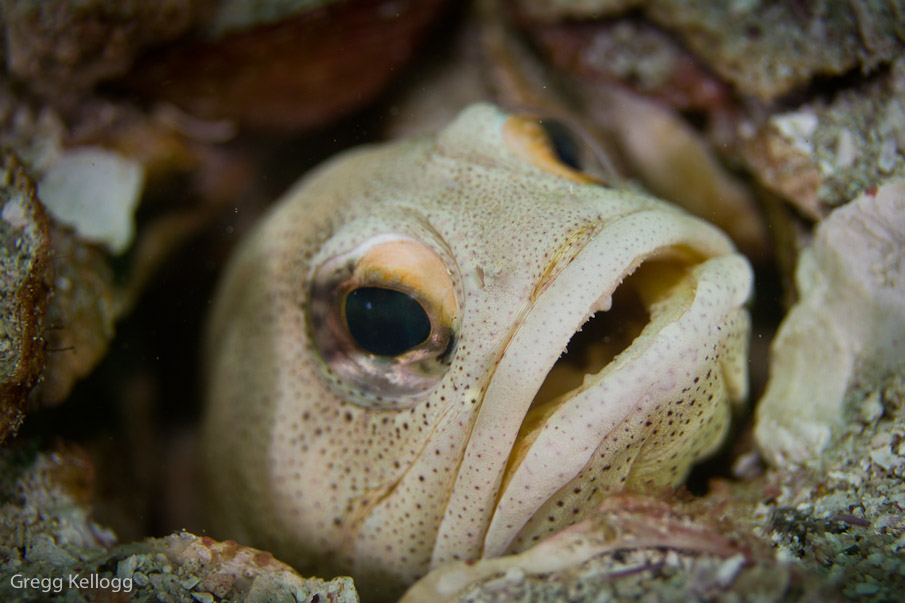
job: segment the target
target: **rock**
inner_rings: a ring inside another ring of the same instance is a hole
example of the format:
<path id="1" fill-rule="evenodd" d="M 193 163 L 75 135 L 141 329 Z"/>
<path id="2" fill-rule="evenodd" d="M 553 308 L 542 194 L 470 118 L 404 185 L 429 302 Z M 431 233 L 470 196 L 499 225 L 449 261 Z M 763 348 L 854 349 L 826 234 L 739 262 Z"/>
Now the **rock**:
<path id="1" fill-rule="evenodd" d="M 377 97 L 410 59 L 446 4 L 444 0 L 357 0 L 348 2 L 275 2 L 247 4 L 226 1 L 213 17 L 206 35 L 164 50 L 138 65 L 130 80 L 134 88 L 152 97 L 171 102 L 190 114 L 206 119 L 231 119 L 246 127 L 283 133 L 321 127 L 364 106 Z"/>
<path id="2" fill-rule="evenodd" d="M 634 20 L 640 14 L 655 27 L 669 32 L 722 79 L 730 83 L 740 94 L 757 98 L 762 101 L 772 101 L 808 84 L 816 77 L 838 75 L 854 70 L 866 71 L 901 54 L 905 25 L 896 15 L 900 9 L 894 1 L 838 3 L 826 1 L 808 3 L 744 1 L 716 3 L 673 0 L 646 3 L 635 0 L 520 0 L 514 4 L 526 20 L 540 25 L 559 21 L 596 19 L 601 23 L 631 14 Z"/>
<path id="3" fill-rule="evenodd" d="M 35 195 L 35 186 L 16 156 L 5 148 L 0 153 L 0 376 L 0 443 L 16 431 L 24 416 L 23 412 L 30 392 L 37 382 L 45 366 L 44 321 L 51 290 L 50 241 L 47 218 Z"/>
<path id="4" fill-rule="evenodd" d="M 863 86 L 843 91 L 828 102 L 817 100 L 803 105 L 793 110 L 772 115 L 757 134 L 746 141 L 743 152 L 753 171 L 762 184 L 788 201 L 803 215 L 813 220 L 820 220 L 836 207 L 840 206 L 878 183 L 905 175 L 905 59 L 901 59 L 892 65 L 888 73 Z"/>
<path id="5" fill-rule="evenodd" d="M 268 553 L 229 541 L 221 542 L 184 532 L 117 546 L 114 534 L 91 520 L 92 466 L 87 456 L 75 447 L 61 447 L 41 453 L 22 447 L 0 449 L 0 501 L 0 568 L 0 598 L 6 601 L 43 601 L 49 599 L 76 602 L 123 600 L 116 597 L 126 593 L 128 601 L 254 601 L 358 603 L 358 596 L 351 579 L 342 577 L 328 581 L 303 577 Z"/>
<path id="6" fill-rule="evenodd" d="M 546 539 L 520 554 L 468 562 L 459 562 L 437 568 L 413 586 L 402 599 L 402 603 L 432 602 L 577 601 L 647 600 L 660 601 L 739 600 L 790 601 L 807 600 L 807 596 L 836 601 L 831 591 L 821 586 L 813 574 L 775 560 L 767 546 L 744 531 L 718 503 L 687 505 L 676 499 L 659 500 L 638 495 L 624 495 L 607 498 L 588 518 Z"/>
<path id="7" fill-rule="evenodd" d="M 6 34 L 6 63 L 13 77 L 27 82 L 33 89 L 50 97 L 65 95 L 74 91 L 86 92 L 98 82 L 126 73 L 131 68 L 134 57 L 147 47 L 173 39 L 197 23 L 213 2 L 209 0 L 128 0 L 111 4 L 103 0 L 65 0 L 49 3 L 24 0 L 7 0 L 2 3 L 3 24 Z"/>
<path id="8" fill-rule="evenodd" d="M 897 180 L 870 191 L 829 215 L 817 228 L 812 245 L 801 253 L 796 271 L 796 284 L 801 298 L 784 319 L 772 346 L 770 379 L 756 412 L 756 437 L 762 453 L 775 466 L 817 462 L 822 452 L 849 423 L 856 422 L 863 413 L 861 401 L 868 392 L 881 386 L 888 379 L 905 374 L 905 181 Z"/>

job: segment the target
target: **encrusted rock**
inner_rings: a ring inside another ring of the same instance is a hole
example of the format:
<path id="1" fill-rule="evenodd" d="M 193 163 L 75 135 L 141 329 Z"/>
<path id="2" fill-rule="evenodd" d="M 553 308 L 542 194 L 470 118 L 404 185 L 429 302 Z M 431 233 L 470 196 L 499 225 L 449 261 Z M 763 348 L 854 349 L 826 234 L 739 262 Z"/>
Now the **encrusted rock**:
<path id="1" fill-rule="evenodd" d="M 209 119 L 231 119 L 247 127 L 284 132 L 318 127 L 346 115 L 375 99 L 409 60 L 445 6 L 446 0 L 358 0 L 342 2 L 283 2 L 249 3 L 224 2 L 213 16 L 206 34 L 142 61 L 131 80 L 135 87 L 151 97 L 163 99 L 198 117 Z"/>
<path id="2" fill-rule="evenodd" d="M 173 39 L 197 23 L 213 2 L 209 0 L 133 0 L 111 3 L 104 0 L 37 2 L 22 0 L 5 0 L 0 5 L 6 37 L 5 42 L 6 64 L 12 76 L 26 81 L 36 90 L 49 95 L 88 90 L 98 81 L 122 74 L 130 69 L 135 55 L 146 47 Z"/>
<path id="3" fill-rule="evenodd" d="M 520 0 L 516 6 L 529 18 L 544 24 L 558 20 L 616 18 L 635 10 L 658 27 L 670 32 L 723 79 L 743 94 L 768 102 L 809 84 L 815 77 L 841 75 L 854 70 L 868 71 L 883 61 L 889 61 L 902 52 L 905 26 L 901 18 L 901 5 L 893 0 L 874 2 L 863 1 L 842 3 L 825 0 L 803 4 L 791 1 L 770 2 L 752 1 L 716 2 L 689 2 L 682 0 L 643 2 L 639 0 Z"/>
<path id="4" fill-rule="evenodd" d="M 12 575 L 40 578 L 79 572 L 89 560 L 104 554 L 115 539 L 114 534 L 90 520 L 90 502 L 93 485 L 93 469 L 87 454 L 75 447 L 60 447 L 39 455 L 31 446 L 0 450 L 0 502 L 0 572 L 5 577 L 0 583 L 0 598 L 10 601 L 21 600 L 39 600 L 41 592 L 24 592 L 14 588 L 10 581 Z"/>
<path id="5" fill-rule="evenodd" d="M 269 553 L 227 541 L 221 542 L 183 532 L 124 545 L 116 545 L 113 533 L 90 520 L 93 469 L 86 455 L 73 447 L 41 453 L 22 448 L 0 450 L 0 559 L 0 597 L 5 601 L 113 601 L 126 594 L 128 601 L 256 601 L 358 603 L 358 596 L 350 578 L 339 577 L 330 581 L 303 578 Z"/>
<path id="6" fill-rule="evenodd" d="M 860 87 L 844 91 L 828 102 L 815 101 L 771 117 L 760 131 L 746 143 L 745 156 L 758 178 L 764 185 L 795 205 L 802 214 L 814 220 L 823 219 L 833 208 L 845 203 L 877 183 L 896 177 L 905 177 L 905 59 L 901 59 L 891 66 L 889 73 Z"/>
<path id="7" fill-rule="evenodd" d="M 678 500 L 660 500 L 634 495 L 611 496 L 585 520 L 550 537 L 521 554 L 469 563 L 459 562 L 436 569 L 412 587 L 403 598 L 402 603 L 433 602 L 576 601 L 645 600 L 662 601 L 776 601 L 837 600 L 810 572 L 776 560 L 765 543 L 744 532 L 720 503 L 686 504 Z"/>
<path id="8" fill-rule="evenodd" d="M 15 310 L 28 314 L 26 323 L 39 327 L 28 341 L 33 348 L 31 359 L 46 367 L 30 398 L 32 409 L 61 403 L 75 383 L 95 369 L 113 337 L 115 321 L 129 311 L 150 277 L 177 245 L 209 223 L 217 204 L 242 189 L 249 169 L 239 158 L 211 150 L 211 144 L 232 136 L 232 131 L 185 117 L 173 109 L 146 116 L 133 106 L 87 96 L 66 111 L 18 93 L 13 87 L 0 81 L 0 146 L 11 149 L 21 161 L 20 168 L 5 170 L 10 178 L 29 178 L 38 184 L 32 193 L 43 208 L 40 218 L 46 241 L 39 255 L 45 266 L 45 301 L 36 300 Z M 204 196 L 198 203 L 172 203 L 172 195 L 159 202 L 165 209 L 152 208 L 151 218 L 136 226 L 137 204 L 146 196 L 145 184 L 162 189 L 187 172 L 194 178 L 185 197 Z M 18 276 L 12 264 L 4 264 L 4 292 Z M 27 236 L 14 252 L 25 258 L 34 244 Z M 21 318 L 9 315 L 10 307 L 0 315 L 9 325 L 18 325 Z M 111 256 L 120 254 L 118 279 L 115 283 Z M 132 245 L 137 250 L 129 256 L 123 255 Z"/>
<path id="9" fill-rule="evenodd" d="M 45 362 L 45 349 L 43 337 L 44 319 L 50 292 L 50 272 L 49 268 L 50 244 L 47 218 L 35 195 L 35 186 L 14 154 L 6 149 L 0 149 L 0 443 L 15 432 L 22 420 L 27 398 L 43 371 Z"/>
<path id="10" fill-rule="evenodd" d="M 107 256 L 103 251 L 82 241 L 70 231 L 59 227 L 52 227 L 50 236 L 54 257 L 53 295 L 47 311 L 44 336 L 47 342 L 47 364 L 42 380 L 34 395 L 35 407 L 59 404 L 65 400 L 75 383 L 89 374 L 103 357 L 115 332 L 116 309 L 114 305 L 114 275 Z"/>
<path id="11" fill-rule="evenodd" d="M 796 284 L 801 298 L 784 320 L 772 345 L 771 378 L 757 409 L 756 437 L 761 450 L 775 467 L 817 460 L 841 429 L 864 413 L 860 404 L 853 404 L 890 377 L 905 375 L 905 181 L 897 180 L 871 191 L 835 211 L 817 227 L 813 244 L 801 253 L 796 271 Z"/>
<path id="12" fill-rule="evenodd" d="M 900 374 L 887 380 L 877 393 L 862 396 L 860 401 L 869 405 L 876 401 L 882 412 L 871 420 L 853 421 L 837 437 L 833 446 L 824 450 L 820 457 L 812 457 L 804 468 L 796 471 L 773 470 L 769 479 L 772 496 L 760 505 L 755 516 L 763 523 L 755 530 L 771 541 L 780 557 L 814 569 L 825 583 L 837 589 L 848 599 L 871 602 L 898 601 L 905 586 L 905 522 L 901 510 L 905 500 L 905 418 L 902 413 L 905 403 L 905 381 Z"/>

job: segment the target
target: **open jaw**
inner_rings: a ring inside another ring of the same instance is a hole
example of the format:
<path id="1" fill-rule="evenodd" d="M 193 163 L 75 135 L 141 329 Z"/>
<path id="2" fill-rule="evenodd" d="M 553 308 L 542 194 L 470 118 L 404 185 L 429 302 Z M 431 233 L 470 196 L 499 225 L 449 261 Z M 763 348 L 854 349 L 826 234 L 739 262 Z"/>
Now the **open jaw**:
<path id="1" fill-rule="evenodd" d="M 691 464 L 715 449 L 723 439 L 731 414 L 731 403 L 743 397 L 743 386 L 737 383 L 739 375 L 745 380 L 744 355 L 723 354 L 723 334 L 734 340 L 748 328 L 747 317 L 740 305 L 748 291 L 744 282 L 730 284 L 730 297 L 718 295 L 733 265 L 743 261 L 737 255 L 705 259 L 686 250 L 674 247 L 661 250 L 647 259 L 614 291 L 610 310 L 594 315 L 570 341 L 572 347 L 552 365 L 522 421 L 504 470 L 495 510 L 485 537 L 483 556 L 493 556 L 525 549 L 544 536 L 575 522 L 607 495 L 627 487 L 674 486 L 683 480 Z"/>
<path id="2" fill-rule="evenodd" d="M 621 283 L 609 298 L 607 310 L 598 310 L 573 334 L 566 348 L 547 373 L 542 385 L 535 395 L 521 425 L 507 463 L 502 486 L 504 490 L 515 470 L 547 421 L 558 409 L 581 393 L 586 393 L 600 382 L 606 370 L 614 370 L 618 356 L 635 344 L 635 348 L 627 353 L 636 357 L 641 346 L 656 335 L 650 331 L 663 324 L 651 322 L 652 311 L 661 308 L 675 290 L 678 296 L 683 292 L 676 290 L 688 276 L 694 261 L 678 259 L 679 254 L 667 249 L 665 255 L 672 259 L 647 259 Z M 645 328 L 649 328 L 645 340 L 637 340 Z M 685 294 L 682 301 L 690 301 Z"/>
<path id="3" fill-rule="evenodd" d="M 681 480 L 690 462 L 714 446 L 728 422 L 727 395 L 714 348 L 726 317 L 739 309 L 747 295 L 750 278 L 744 263 L 721 233 L 673 220 L 669 229 L 655 212 L 642 212 L 622 219 L 625 228 L 604 229 L 588 242 L 538 298 L 517 329 L 487 389 L 447 508 L 476 510 L 463 520 L 448 512 L 440 525 L 440 534 L 476 534 L 468 543 L 458 539 L 465 555 L 490 557 L 524 548 L 543 535 L 574 522 L 607 493 L 633 483 L 674 484 Z M 683 396 L 688 384 L 699 381 L 715 404 L 699 404 L 674 444 L 659 429 L 659 409 Z M 448 554 L 443 536 L 435 546 L 433 564 L 441 563 Z M 648 462 L 653 449 L 666 452 L 668 463 Z M 703 443 L 686 444 L 690 436 Z M 481 523 L 485 528 L 479 535 L 474 528 Z M 466 469 L 481 466 L 481 472 Z"/>
<path id="4" fill-rule="evenodd" d="M 620 284 L 609 299 L 609 309 L 596 311 L 573 335 L 563 352 L 549 371 L 533 400 L 520 429 L 509 465 L 513 464 L 516 450 L 522 447 L 525 440 L 531 438 L 539 424 L 566 400 L 570 399 L 590 380 L 597 376 L 633 343 L 651 321 L 651 307 L 668 297 L 672 291 L 689 273 L 692 261 L 678 259 L 679 253 L 665 253 L 673 255 L 673 259 L 647 259 Z"/>
<path id="5" fill-rule="evenodd" d="M 642 262 L 614 291 L 606 309 L 596 312 L 573 334 L 566 349 L 548 371 L 521 424 L 505 468 L 495 510 L 484 544 L 485 557 L 525 548 L 541 537 L 582 518 L 585 511 L 608 493 L 626 485 L 632 464 L 644 445 L 643 435 L 634 436 L 626 428 L 630 416 L 647 414 L 644 399 L 658 380 L 653 374 L 662 367 L 650 366 L 645 356 L 657 342 L 662 330 L 679 318 L 692 304 L 696 284 L 693 268 L 702 260 L 684 249 L 667 248 Z M 606 472 L 593 470 L 594 461 L 601 465 L 600 444 L 608 439 L 614 440 L 606 456 Z M 557 499 L 555 508 L 546 510 L 554 495 Z M 543 511 L 544 519 L 538 522 L 534 516 Z M 580 478 L 586 472 L 587 484 Z"/>

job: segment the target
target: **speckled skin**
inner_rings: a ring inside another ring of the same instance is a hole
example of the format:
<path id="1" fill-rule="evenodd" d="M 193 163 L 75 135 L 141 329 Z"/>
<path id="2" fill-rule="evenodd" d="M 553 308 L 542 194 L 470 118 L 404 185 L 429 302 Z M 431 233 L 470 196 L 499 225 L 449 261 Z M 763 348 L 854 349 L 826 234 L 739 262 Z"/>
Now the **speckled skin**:
<path id="1" fill-rule="evenodd" d="M 746 396 L 748 316 L 743 306 L 751 285 L 751 269 L 720 231 L 662 202 L 638 194 L 547 173 L 524 159 L 502 135 L 508 115 L 488 105 L 475 105 L 437 135 L 348 152 L 311 174 L 287 194 L 245 243 L 230 266 L 217 297 L 207 344 L 209 376 L 205 432 L 206 466 L 211 488 L 210 515 L 216 535 L 271 550 L 284 560 L 320 574 L 351 573 L 364 593 L 377 587 L 390 596 L 432 568 L 450 561 L 513 552 L 574 521 L 605 495 L 620 488 L 679 484 L 693 461 L 716 447 L 725 431 L 734 405 Z M 395 233 L 417 239 L 444 259 L 456 294 L 455 352 L 437 385 L 423 393 L 363 406 L 359 399 L 375 393 L 357 391 L 329 368 L 310 339 L 306 316 L 312 275 L 322 263 L 380 233 Z M 506 466 L 533 397 L 574 333 L 598 309 L 608 308 L 610 295 L 645 259 L 673 257 L 687 268 L 678 284 L 650 308 L 650 322 L 630 347 L 555 406 L 526 445 L 521 463 Z"/>

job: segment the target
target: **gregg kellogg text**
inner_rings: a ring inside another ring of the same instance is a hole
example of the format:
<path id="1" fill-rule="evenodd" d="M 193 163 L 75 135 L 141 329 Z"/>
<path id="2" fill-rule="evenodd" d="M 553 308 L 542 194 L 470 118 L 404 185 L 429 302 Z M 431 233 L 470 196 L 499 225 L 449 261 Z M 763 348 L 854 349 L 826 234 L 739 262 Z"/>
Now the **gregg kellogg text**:
<path id="1" fill-rule="evenodd" d="M 77 574 L 69 574 L 67 578 L 61 577 L 26 577 L 21 574 L 15 574 L 10 579 L 10 585 L 15 589 L 31 589 L 47 593 L 60 593 L 64 588 L 71 589 L 100 589 L 115 592 L 123 592 L 130 593 L 133 588 L 132 578 L 107 577 L 96 574 L 81 575 Z"/>

